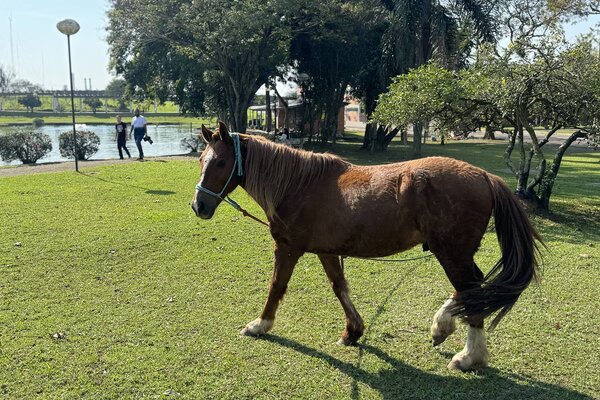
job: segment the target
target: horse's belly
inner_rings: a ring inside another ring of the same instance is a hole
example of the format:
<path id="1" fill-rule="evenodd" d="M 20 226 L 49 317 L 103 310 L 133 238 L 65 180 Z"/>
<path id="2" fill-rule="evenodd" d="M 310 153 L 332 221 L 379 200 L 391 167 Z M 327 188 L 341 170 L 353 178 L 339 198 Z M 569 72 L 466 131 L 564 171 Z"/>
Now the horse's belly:
<path id="1" fill-rule="evenodd" d="M 314 230 L 307 251 L 317 253 L 334 254 L 363 257 L 374 257 L 391 255 L 411 248 L 418 244 L 423 242 L 423 236 L 416 226 L 415 222 L 407 215 L 403 215 L 397 207 L 380 205 L 379 209 L 371 206 L 369 212 L 362 212 L 358 210 L 346 210 L 342 212 L 330 213 Z"/>

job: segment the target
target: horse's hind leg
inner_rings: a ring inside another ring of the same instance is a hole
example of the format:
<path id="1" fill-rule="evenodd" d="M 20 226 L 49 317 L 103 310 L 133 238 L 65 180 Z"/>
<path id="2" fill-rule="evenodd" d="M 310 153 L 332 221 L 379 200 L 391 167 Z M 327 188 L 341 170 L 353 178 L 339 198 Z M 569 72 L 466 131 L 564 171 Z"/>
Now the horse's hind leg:
<path id="1" fill-rule="evenodd" d="M 443 304 L 433 317 L 433 321 L 431 327 L 432 345 L 436 346 L 444 342 L 456 329 L 456 317 L 452 315 L 452 310 L 457 304 L 457 292 L 454 292 L 452 296 Z M 474 284 L 480 284 L 483 280 L 483 274 L 476 264 L 473 261 L 472 273 L 471 275 L 476 283 Z"/>
<path id="2" fill-rule="evenodd" d="M 442 251 L 432 248 L 443 267 L 456 292 L 451 299 L 447 301 L 437 313 L 432 326 L 432 333 L 434 345 L 442 342 L 451 332 L 455 318 L 451 314 L 450 309 L 460 301 L 460 291 L 480 286 L 483 281 L 483 274 L 473 260 L 472 256 L 457 255 L 454 251 Z M 466 318 L 468 325 L 467 340 L 464 349 L 453 357 L 447 368 L 465 371 L 487 366 L 489 358 L 483 326 L 483 319 L 472 316 Z"/>
<path id="3" fill-rule="evenodd" d="M 319 258 L 324 268 L 333 290 L 340 302 L 346 315 L 346 327 L 342 334 L 341 338 L 337 344 L 350 345 L 355 345 L 364 332 L 364 323 L 349 297 L 347 283 L 338 257 L 329 255 L 319 255 Z"/>
<path id="4" fill-rule="evenodd" d="M 287 288 L 287 285 L 297 262 L 302 253 L 286 246 L 276 243 L 274 255 L 274 268 L 270 285 L 267 299 L 260 317 L 248 323 L 244 329 L 239 333 L 242 335 L 250 335 L 255 336 L 267 333 L 272 328 L 279 303 L 283 297 Z"/>

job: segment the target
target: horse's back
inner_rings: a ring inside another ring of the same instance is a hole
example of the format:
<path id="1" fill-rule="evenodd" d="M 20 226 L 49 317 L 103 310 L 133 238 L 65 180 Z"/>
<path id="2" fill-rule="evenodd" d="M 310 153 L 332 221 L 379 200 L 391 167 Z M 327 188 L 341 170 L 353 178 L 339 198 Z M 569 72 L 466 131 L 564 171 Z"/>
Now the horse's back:
<path id="1" fill-rule="evenodd" d="M 441 157 L 433 157 L 405 162 L 373 166 L 352 166 L 332 179 L 317 183 L 306 196 L 297 222 L 303 225 L 310 225 L 305 231 L 309 238 L 306 250 L 327 253 L 339 249 L 339 254 L 370 256 L 392 254 L 429 240 L 432 236 L 447 232 L 461 224 L 467 224 L 479 230 L 485 229 L 491 210 L 491 195 L 486 183 L 485 171 L 460 161 Z"/>

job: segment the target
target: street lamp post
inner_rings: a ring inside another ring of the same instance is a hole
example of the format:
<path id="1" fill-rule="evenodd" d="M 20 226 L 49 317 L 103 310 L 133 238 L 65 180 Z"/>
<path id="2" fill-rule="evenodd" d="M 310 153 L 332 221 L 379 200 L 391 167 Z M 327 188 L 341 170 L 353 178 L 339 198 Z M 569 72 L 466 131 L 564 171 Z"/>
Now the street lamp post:
<path id="1" fill-rule="evenodd" d="M 74 20 L 70 19 L 66 19 L 57 23 L 57 28 L 59 31 L 67 36 L 68 48 L 69 69 L 70 79 L 71 102 L 72 106 L 72 120 L 73 132 L 74 148 L 75 168 L 78 173 L 77 139 L 76 137 L 75 118 L 74 100 L 73 83 L 73 77 L 71 63 L 70 36 L 75 34 L 79 31 L 80 27 L 78 23 Z"/>

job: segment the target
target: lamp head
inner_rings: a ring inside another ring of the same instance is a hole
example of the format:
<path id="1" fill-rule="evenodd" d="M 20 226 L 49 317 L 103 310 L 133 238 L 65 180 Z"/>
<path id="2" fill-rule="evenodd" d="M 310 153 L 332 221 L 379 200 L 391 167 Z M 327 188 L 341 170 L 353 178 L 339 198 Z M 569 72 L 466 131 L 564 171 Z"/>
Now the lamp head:
<path id="1" fill-rule="evenodd" d="M 57 23 L 57 29 L 62 33 L 68 36 L 76 34 L 79 30 L 80 26 L 75 20 L 71 19 L 66 19 Z"/>

